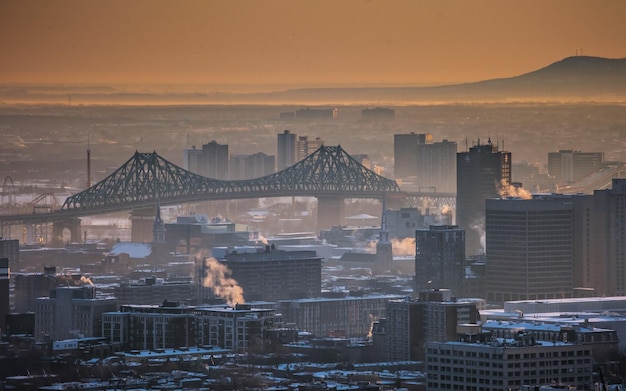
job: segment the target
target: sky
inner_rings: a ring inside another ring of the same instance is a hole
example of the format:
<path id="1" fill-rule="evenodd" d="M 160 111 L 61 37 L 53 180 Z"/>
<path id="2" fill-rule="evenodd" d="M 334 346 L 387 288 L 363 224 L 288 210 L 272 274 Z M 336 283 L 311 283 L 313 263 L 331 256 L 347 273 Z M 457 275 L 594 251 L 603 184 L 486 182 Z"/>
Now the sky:
<path id="1" fill-rule="evenodd" d="M 626 58 L 626 1 L 622 0 L 431 0 L 131 0 L 0 0 L 0 83 L 93 84 L 125 84 L 288 85 L 310 86 L 319 85 L 427 85 L 474 81 L 523 74 L 575 54 L 614 58 Z"/>

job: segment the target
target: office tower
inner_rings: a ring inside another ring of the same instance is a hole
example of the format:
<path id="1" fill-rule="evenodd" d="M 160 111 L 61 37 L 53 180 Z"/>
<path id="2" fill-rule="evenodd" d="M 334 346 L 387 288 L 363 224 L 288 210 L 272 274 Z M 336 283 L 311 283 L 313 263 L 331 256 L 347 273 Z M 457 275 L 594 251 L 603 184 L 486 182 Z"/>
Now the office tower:
<path id="1" fill-rule="evenodd" d="M 296 161 L 296 135 L 289 130 L 284 130 L 283 134 L 278 134 L 277 141 L 277 171 L 280 171 L 284 169 L 293 165 Z"/>
<path id="2" fill-rule="evenodd" d="M 6 332 L 6 320 L 7 316 L 10 312 L 10 304 L 9 297 L 10 293 L 9 284 L 10 281 L 9 260 L 8 258 L 0 258 L 0 335 Z"/>
<path id="3" fill-rule="evenodd" d="M 184 150 L 184 168 L 190 171 L 203 176 L 215 179 L 228 179 L 229 150 L 227 144 L 218 144 L 215 140 L 203 145 L 201 150 L 196 149 L 195 145 L 189 150 Z"/>
<path id="4" fill-rule="evenodd" d="M 302 160 L 314 152 L 322 146 L 324 142 L 321 138 L 317 137 L 313 140 L 308 138 L 308 136 L 299 136 L 297 140 L 296 153 L 296 162 Z"/>
<path id="5" fill-rule="evenodd" d="M 385 335 L 387 342 L 387 348 L 385 352 L 385 359 L 392 361 L 415 360 L 424 360 L 426 343 L 435 341 L 442 342 L 456 340 L 457 326 L 461 324 L 474 324 L 480 319 L 475 303 L 467 302 L 453 302 L 450 292 L 445 290 L 420 291 L 420 300 L 403 299 L 399 300 L 390 300 L 387 304 Z"/>
<path id="6" fill-rule="evenodd" d="M 596 296 L 619 296 L 626 295 L 626 232 L 624 228 L 626 224 L 626 179 L 613 179 L 611 189 L 601 190 L 595 190 L 593 195 L 579 195 L 573 196 L 575 212 L 576 239 L 574 244 L 575 248 L 575 287 L 594 288 Z"/>
<path id="7" fill-rule="evenodd" d="M 576 343 L 559 342 L 540 340 L 523 335 L 513 338 L 471 342 L 435 342 L 427 344 L 426 366 L 428 390 L 475 390 L 490 391 L 513 390 L 530 390 L 553 389 L 550 384 L 558 384 L 557 389 L 565 388 L 585 390 L 592 389 L 593 360 L 590 347 Z"/>
<path id="8" fill-rule="evenodd" d="M 243 290 L 243 294 L 246 301 L 271 301 L 302 298 L 319 296 L 321 292 L 321 258 L 317 256 L 315 251 L 280 251 L 267 246 L 265 250 L 254 253 L 235 253 L 227 254 L 222 264 L 226 265 L 231 272 L 233 278 Z M 206 275 L 207 270 L 201 272 Z"/>
<path id="9" fill-rule="evenodd" d="M 416 246 L 415 267 L 415 273 L 416 291 L 433 288 L 443 288 L 450 289 L 457 295 L 461 294 L 465 268 L 465 232 L 456 226 L 444 225 L 432 225 L 427 229 L 419 229 L 415 231 Z"/>
<path id="10" fill-rule="evenodd" d="M 574 216 L 571 196 L 555 195 L 537 195 L 530 199 L 487 199 L 486 204 L 486 279 L 487 301 L 499 303 L 512 300 L 536 300 L 571 297 L 573 293 L 573 276 Z"/>
<path id="11" fill-rule="evenodd" d="M 0 237 L 0 258 L 9 258 L 9 267 L 14 270 L 19 270 L 19 240 L 15 239 L 5 239 Z"/>
<path id="12" fill-rule="evenodd" d="M 405 134 L 394 134 L 394 175 L 397 179 L 401 178 L 412 177 L 417 176 L 418 158 L 417 144 L 424 144 L 432 142 L 432 134 L 417 134 L 412 132 Z"/>
<path id="13" fill-rule="evenodd" d="M 231 180 L 242 180 L 258 178 L 272 174 L 275 172 L 275 157 L 261 152 L 250 155 L 231 155 L 229 171 Z"/>
<path id="14" fill-rule="evenodd" d="M 47 267 L 45 265 L 43 273 L 34 273 L 16 274 L 13 276 L 14 282 L 14 300 L 15 312 L 19 313 L 30 312 L 34 311 L 35 307 L 35 299 L 39 297 L 47 296 L 56 286 L 63 282 L 62 278 L 58 278 L 56 272 L 56 267 L 52 266 Z"/>
<path id="15" fill-rule="evenodd" d="M 424 143 L 416 145 L 417 150 L 416 183 L 418 188 L 423 188 L 440 193 L 456 193 L 456 165 L 457 143 L 446 140 L 440 142 Z"/>
<path id="16" fill-rule="evenodd" d="M 576 182 L 597 171 L 602 167 L 605 155 L 601 152 L 585 152 L 569 150 L 560 150 L 557 152 L 552 152 L 548 153 L 548 171 L 549 175 L 555 178 L 558 184 L 564 184 Z"/>
<path id="17" fill-rule="evenodd" d="M 456 211 L 456 224 L 465 231 L 466 251 L 467 256 L 477 255 L 485 250 L 481 237 L 484 233 L 485 199 L 499 196 L 502 182 L 508 185 L 511 181 L 511 152 L 498 151 L 498 147 L 489 139 L 487 145 L 481 145 L 480 141 L 468 151 L 457 153 L 457 188 Z"/>
<path id="18" fill-rule="evenodd" d="M 69 286 L 65 287 L 59 286 L 50 292 L 50 297 L 41 297 L 36 299 L 35 318 L 35 337 L 37 341 L 60 340 L 72 338 L 100 336 L 102 331 L 101 322 L 101 317 L 104 312 L 114 311 L 117 307 L 117 300 L 112 297 L 97 298 L 95 294 L 95 288 L 91 286 Z"/>

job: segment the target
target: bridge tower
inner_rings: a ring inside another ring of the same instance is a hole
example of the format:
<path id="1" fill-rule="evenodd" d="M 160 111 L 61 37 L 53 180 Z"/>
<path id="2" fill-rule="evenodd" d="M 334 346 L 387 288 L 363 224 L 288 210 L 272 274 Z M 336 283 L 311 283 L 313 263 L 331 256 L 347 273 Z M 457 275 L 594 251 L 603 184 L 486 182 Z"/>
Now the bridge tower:
<path id="1" fill-rule="evenodd" d="M 345 201 L 344 197 L 338 196 L 317 196 L 318 203 L 317 212 L 317 227 L 318 231 L 322 229 L 330 228 L 336 226 L 343 225 L 345 212 Z"/>
<path id="2" fill-rule="evenodd" d="M 54 222 L 52 225 L 52 233 L 51 244 L 54 246 L 63 246 L 63 232 L 67 229 L 70 234 L 70 242 L 75 243 L 81 241 L 81 220 L 77 218 L 68 218 L 68 219 L 61 221 Z"/>

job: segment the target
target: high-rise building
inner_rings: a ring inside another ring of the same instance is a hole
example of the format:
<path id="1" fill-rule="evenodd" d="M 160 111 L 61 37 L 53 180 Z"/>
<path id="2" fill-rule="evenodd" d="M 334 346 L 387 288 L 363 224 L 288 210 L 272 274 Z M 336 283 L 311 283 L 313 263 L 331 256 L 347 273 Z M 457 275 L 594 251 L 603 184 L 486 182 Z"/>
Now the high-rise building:
<path id="1" fill-rule="evenodd" d="M 296 162 L 302 160 L 314 152 L 322 146 L 324 142 L 321 138 L 317 137 L 313 140 L 308 138 L 308 136 L 299 136 L 297 140 L 296 155 Z"/>
<path id="2" fill-rule="evenodd" d="M 39 297 L 47 296 L 47 294 L 63 281 L 57 277 L 56 271 L 56 267 L 52 266 L 44 267 L 44 273 L 21 273 L 13 275 L 14 281 L 14 302 L 15 312 L 20 313 L 29 312 L 33 312 L 35 308 L 35 299 Z"/>
<path id="3" fill-rule="evenodd" d="M 585 152 L 569 150 L 560 150 L 557 152 L 552 152 L 548 153 L 548 171 L 549 175 L 555 178 L 558 184 L 564 184 L 576 182 L 597 171 L 602 167 L 604 160 L 604 154 L 601 152 Z"/>
<path id="4" fill-rule="evenodd" d="M 540 300 L 544 299 L 573 297 L 573 278 L 574 218 L 572 197 L 560 195 L 536 195 L 531 199 L 508 198 L 490 199 L 486 200 L 486 279 L 487 301 L 499 303 L 514 300 Z"/>
<path id="5" fill-rule="evenodd" d="M 101 317 L 104 312 L 114 311 L 117 306 L 117 300 L 112 297 L 97 298 L 95 294 L 95 288 L 90 286 L 77 287 L 73 286 L 65 287 L 60 286 L 50 292 L 50 297 L 41 297 L 36 299 L 35 318 L 35 337 L 37 341 L 60 340 L 72 338 L 101 336 Z"/>
<path id="6" fill-rule="evenodd" d="M 19 240 L 15 239 L 5 239 L 0 237 L 0 258 L 9 258 L 9 267 L 15 270 L 19 270 Z"/>
<path id="7" fill-rule="evenodd" d="M 417 145 L 416 185 L 419 187 L 432 189 L 439 193 L 456 193 L 456 165 L 457 143 L 452 141 L 444 140 L 440 142 L 422 143 Z"/>
<path id="8" fill-rule="evenodd" d="M 416 246 L 415 267 L 415 279 L 417 291 L 432 288 L 442 288 L 451 289 L 456 295 L 460 295 L 465 271 L 465 232 L 456 226 L 446 225 L 432 225 L 427 229 L 419 229 L 415 231 Z"/>
<path id="9" fill-rule="evenodd" d="M 2 333 L 6 333 L 6 320 L 7 316 L 10 312 L 10 301 L 9 297 L 10 293 L 9 282 L 10 275 L 9 268 L 9 258 L 0 258 L 0 336 Z"/>
<path id="10" fill-rule="evenodd" d="M 250 155 L 231 155 L 229 170 L 231 180 L 241 180 L 258 178 L 272 174 L 275 172 L 275 156 L 260 152 Z"/>
<path id="11" fill-rule="evenodd" d="M 412 132 L 405 134 L 394 134 L 394 175 L 396 179 L 416 176 L 418 167 L 418 155 L 417 144 L 426 144 L 432 142 L 432 134 L 417 134 Z"/>
<path id="12" fill-rule="evenodd" d="M 287 251 L 275 250 L 268 245 L 264 251 L 252 253 L 235 253 L 227 254 L 225 260 L 221 262 L 232 272 L 232 278 L 237 281 L 243 292 L 246 301 L 271 301 L 302 298 L 319 296 L 321 292 L 321 258 L 313 251 L 304 250 L 300 251 Z"/>
<path id="13" fill-rule="evenodd" d="M 498 147 L 489 140 L 487 144 L 481 145 L 480 141 L 468 151 L 457 153 L 457 187 L 456 210 L 456 224 L 465 231 L 466 255 L 470 256 L 479 254 L 485 250 L 481 242 L 481 237 L 484 233 L 485 200 L 499 196 L 502 183 L 507 185 L 511 183 L 511 152 L 498 151 Z"/>
<path id="14" fill-rule="evenodd" d="M 423 360 L 425 355 L 425 347 L 428 342 L 436 341 L 441 342 L 455 340 L 458 324 L 474 324 L 480 319 L 475 302 L 457 302 L 452 300 L 452 296 L 450 290 L 431 290 L 420 292 L 420 300 L 403 299 L 397 300 L 391 300 L 387 303 L 387 307 L 384 338 L 387 342 L 386 349 L 384 353 L 386 360 L 394 361 L 411 360 Z"/>
<path id="15" fill-rule="evenodd" d="M 296 135 L 289 130 L 284 130 L 283 133 L 278 134 L 277 139 L 277 171 L 280 171 L 284 169 L 293 165 L 296 161 Z"/>
<path id="16" fill-rule="evenodd" d="M 184 168 L 190 171 L 203 176 L 215 179 L 220 179 L 225 180 L 229 178 L 229 152 L 227 144 L 219 144 L 215 140 L 203 145 L 201 150 L 196 149 L 195 145 L 189 150 L 184 150 Z"/>
<path id="17" fill-rule="evenodd" d="M 573 197 L 575 213 L 575 226 L 574 275 L 576 287 L 592 288 L 598 296 L 619 296 L 626 295 L 626 228 L 626 179 L 613 179 L 611 189 L 601 190 L 595 190 L 593 195 L 577 195 Z"/>

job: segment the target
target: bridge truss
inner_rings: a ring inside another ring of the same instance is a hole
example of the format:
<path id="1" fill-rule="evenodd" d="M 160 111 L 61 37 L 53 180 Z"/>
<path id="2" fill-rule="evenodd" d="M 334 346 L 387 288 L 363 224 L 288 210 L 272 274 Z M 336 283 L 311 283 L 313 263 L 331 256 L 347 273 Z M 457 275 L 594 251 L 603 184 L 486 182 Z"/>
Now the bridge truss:
<path id="1" fill-rule="evenodd" d="M 207 178 L 187 171 L 159 156 L 156 152 L 148 153 L 135 153 L 127 162 L 106 178 L 88 189 L 67 198 L 62 207 L 62 211 L 78 213 L 81 211 L 93 214 L 123 210 L 160 204 L 164 205 L 198 201 L 289 196 L 332 196 L 348 198 L 381 198 L 390 193 L 400 193 L 400 189 L 395 181 L 378 175 L 360 164 L 339 146 L 323 146 L 301 161 L 290 167 L 277 173 L 255 179 L 230 181 Z"/>

